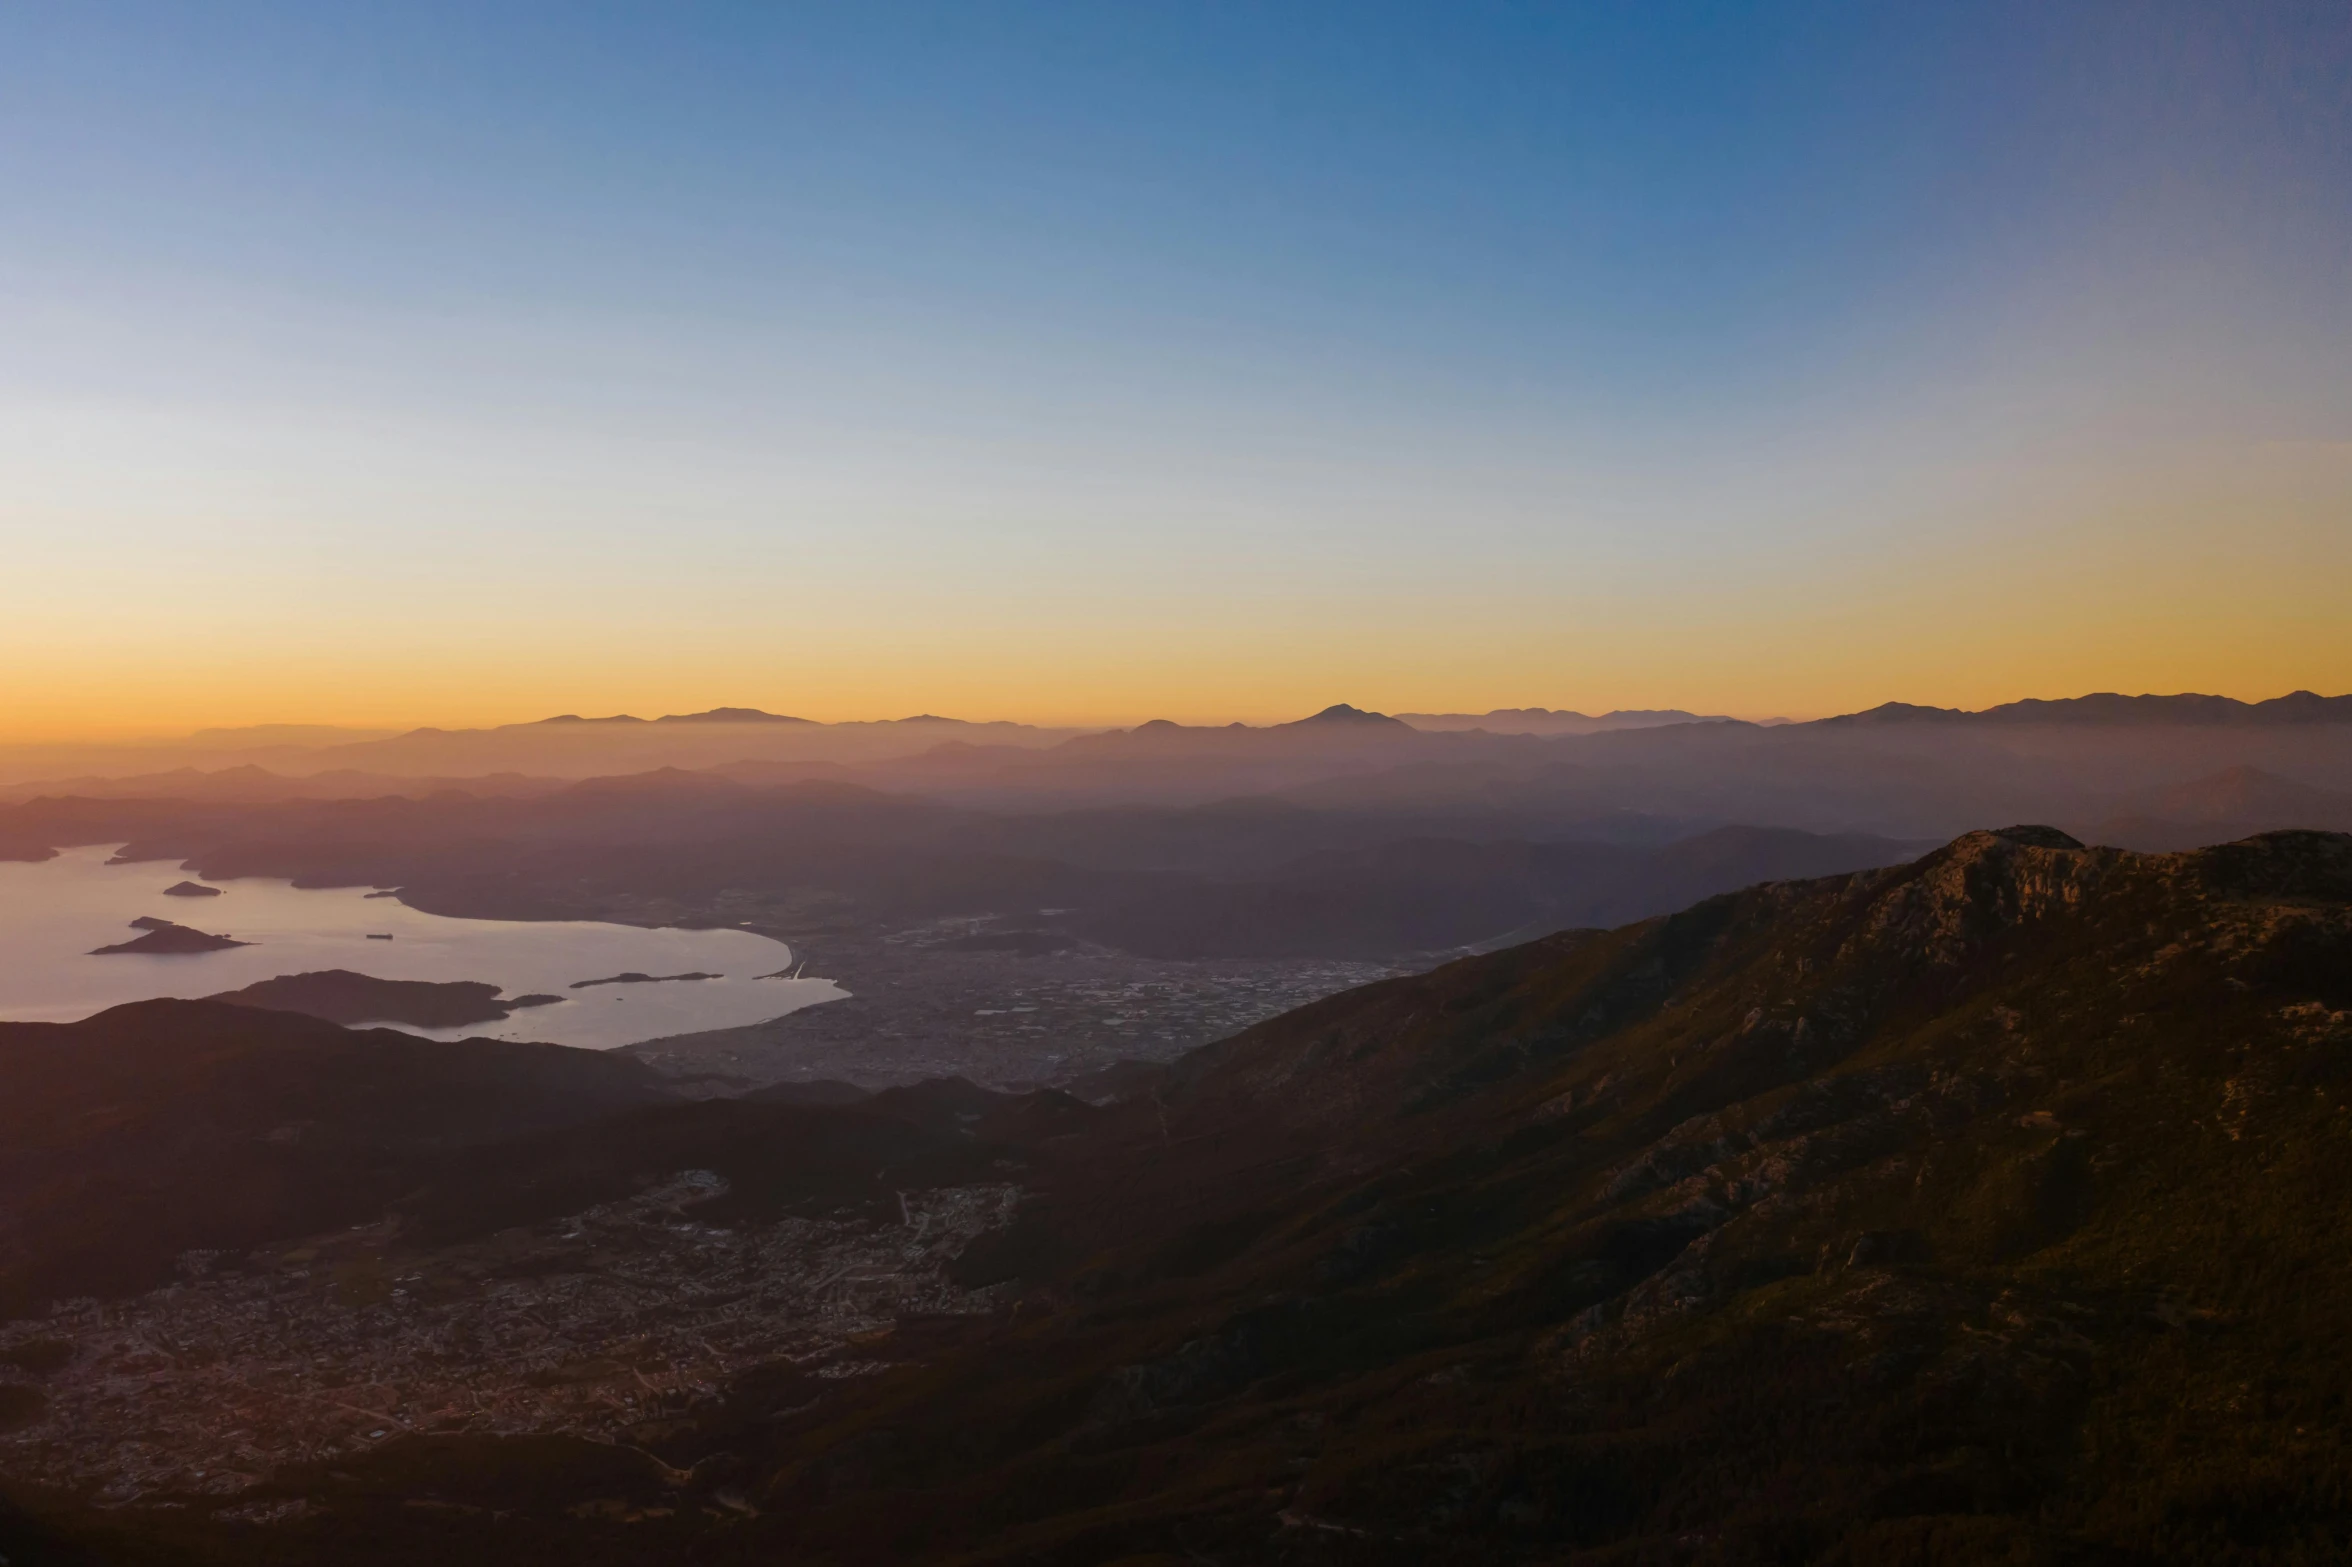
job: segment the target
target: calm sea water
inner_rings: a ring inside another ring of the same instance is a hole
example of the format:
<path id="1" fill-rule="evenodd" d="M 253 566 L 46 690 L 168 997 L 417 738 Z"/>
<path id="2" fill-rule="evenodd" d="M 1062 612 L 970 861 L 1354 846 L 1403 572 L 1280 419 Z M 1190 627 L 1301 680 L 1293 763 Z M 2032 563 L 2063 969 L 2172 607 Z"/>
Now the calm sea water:
<path id="1" fill-rule="evenodd" d="M 130 1000 L 211 995 L 280 975 L 339 968 L 388 979 L 487 981 L 514 995 L 537 992 L 567 996 L 562 1004 L 521 1010 L 503 1022 L 454 1029 L 406 1031 L 444 1038 L 483 1036 L 606 1048 L 662 1036 L 758 1022 L 847 994 L 825 979 L 760 979 L 794 963 L 786 945 L 745 931 L 650 929 L 591 922 L 516 922 L 446 918 L 366 895 L 366 889 L 299 890 L 282 880 L 251 878 L 218 882 L 222 897 L 163 897 L 163 889 L 193 877 L 170 861 L 108 866 L 110 847 L 83 847 L 38 864 L 0 863 L 0 1019 L 70 1021 Z M 135 938 L 129 921 L 148 914 L 255 945 L 186 956 L 89 955 L 94 948 Z M 631 971 L 650 974 L 717 973 L 716 980 L 568 988 L 572 983 Z"/>

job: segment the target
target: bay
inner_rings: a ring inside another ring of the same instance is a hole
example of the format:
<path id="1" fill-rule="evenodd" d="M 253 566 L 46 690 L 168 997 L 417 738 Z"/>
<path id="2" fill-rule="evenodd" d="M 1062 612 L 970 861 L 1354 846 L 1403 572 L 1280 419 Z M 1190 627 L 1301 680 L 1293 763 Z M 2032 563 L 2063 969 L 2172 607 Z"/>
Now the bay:
<path id="1" fill-rule="evenodd" d="M 433 1030 L 386 1023 L 426 1037 L 537 1040 L 601 1049 L 677 1034 L 749 1025 L 847 994 L 827 980 L 762 978 L 794 965 L 788 945 L 744 930 L 651 929 L 597 922 L 464 920 L 426 913 L 361 889 L 299 889 L 280 879 L 246 878 L 217 882 L 221 897 L 174 897 L 163 890 L 193 877 L 170 861 L 111 865 L 112 846 L 82 846 L 41 863 L 0 863 L 0 1020 L 72 1021 L 124 1002 L 160 997 L 198 998 L 287 974 L 342 968 L 390 980 L 486 980 L 509 996 L 546 992 L 567 998 L 558 1004 L 525 1009 L 500 1022 Z M 91 955 L 94 948 L 132 939 L 131 920 L 149 915 L 254 945 L 193 955 Z M 711 972 L 715 979 L 570 987 L 628 972 L 656 975 Z"/>

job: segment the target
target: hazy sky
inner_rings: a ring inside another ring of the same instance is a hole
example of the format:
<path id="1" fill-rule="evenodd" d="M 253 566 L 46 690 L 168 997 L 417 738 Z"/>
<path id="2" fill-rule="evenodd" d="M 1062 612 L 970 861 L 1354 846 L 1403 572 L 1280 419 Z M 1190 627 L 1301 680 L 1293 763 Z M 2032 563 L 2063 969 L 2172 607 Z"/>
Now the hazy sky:
<path id="1" fill-rule="evenodd" d="M 68 735 L 277 720 L 456 723 L 743 703 L 832 719 L 927 711 L 1047 719 L 1288 717 L 1338 699 L 1390 709 L 1671 705 L 1757 715 L 2088 691 L 2352 689 L 2352 8 L 2341 4 L 1214 4 L 125 6 L 0 8 L 0 735 Z"/>

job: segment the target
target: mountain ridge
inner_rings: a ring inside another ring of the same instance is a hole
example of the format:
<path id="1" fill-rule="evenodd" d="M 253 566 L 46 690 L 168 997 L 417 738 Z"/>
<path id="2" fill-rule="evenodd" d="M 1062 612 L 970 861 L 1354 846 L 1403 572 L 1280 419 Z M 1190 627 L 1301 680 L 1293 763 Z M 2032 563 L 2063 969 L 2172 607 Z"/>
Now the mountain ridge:
<path id="1" fill-rule="evenodd" d="M 2352 723 L 2352 695 L 2322 697 L 2308 690 L 2299 690 L 2280 697 L 2251 702 L 2225 697 L 2191 693 L 2173 695 L 2098 693 L 2064 699 L 2024 699 L 1974 711 L 1889 702 L 1867 710 L 1813 721 L 1811 727 L 1876 725 L 1906 723 L 2058 723 L 2108 725 L 2188 725 Z"/>

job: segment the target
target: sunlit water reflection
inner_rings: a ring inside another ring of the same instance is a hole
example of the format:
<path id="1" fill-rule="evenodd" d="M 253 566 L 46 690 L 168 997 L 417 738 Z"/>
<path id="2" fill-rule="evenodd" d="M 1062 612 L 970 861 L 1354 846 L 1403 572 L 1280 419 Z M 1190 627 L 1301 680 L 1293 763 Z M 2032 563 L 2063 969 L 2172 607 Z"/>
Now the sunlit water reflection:
<path id="1" fill-rule="evenodd" d="M 761 979 L 793 964 L 788 946 L 742 930 L 649 929 L 593 922 L 516 922 L 450 918 L 427 914 L 359 889 L 300 890 L 281 880 L 250 878 L 219 882 L 222 897 L 164 897 L 164 889 L 192 877 L 171 861 L 109 866 L 110 847 L 81 847 L 39 864 L 0 863 L 0 1019 L 70 1021 L 123 1002 L 158 997 L 201 997 L 281 975 L 340 968 L 388 979 L 488 981 L 510 996 L 536 992 L 565 995 L 561 1004 L 521 1010 L 504 1021 L 450 1029 L 406 1031 L 442 1038 L 482 1036 L 608 1048 L 655 1037 L 751 1024 L 846 994 L 825 979 Z M 246 947 L 186 956 L 91 955 L 92 949 L 135 938 L 129 921 L 149 915 L 253 943 Z M 632 971 L 650 974 L 715 973 L 719 979 L 569 989 L 574 983 Z"/>

